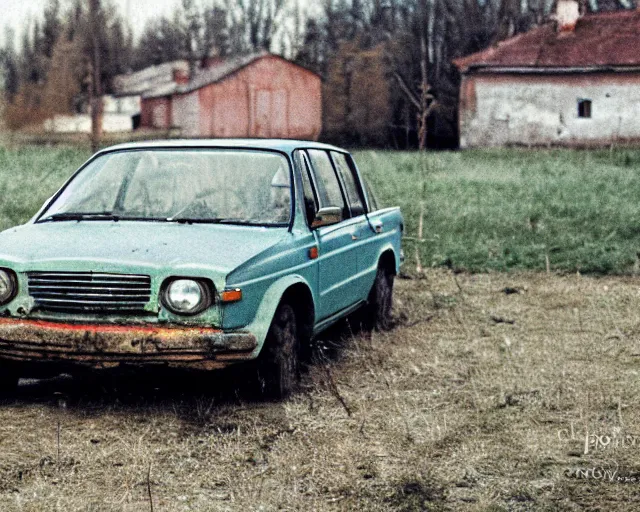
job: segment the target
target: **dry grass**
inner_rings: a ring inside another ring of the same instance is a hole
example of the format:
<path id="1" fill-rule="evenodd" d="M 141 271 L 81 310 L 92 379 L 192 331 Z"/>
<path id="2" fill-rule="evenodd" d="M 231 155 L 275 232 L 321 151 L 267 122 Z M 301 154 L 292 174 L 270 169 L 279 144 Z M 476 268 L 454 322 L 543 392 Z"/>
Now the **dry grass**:
<path id="1" fill-rule="evenodd" d="M 96 386 L 84 381 L 57 381 L 28 385 L 0 406 L 0 510 L 150 510 L 149 490 L 156 510 L 520 510 L 639 509 L 639 485 L 567 478 L 570 468 L 619 467 L 619 474 L 640 471 L 640 446 L 602 449 L 583 455 L 585 429 L 599 434 L 634 433 L 640 419 L 638 365 L 640 325 L 640 280 L 628 277 L 600 278 L 535 274 L 456 275 L 440 269 L 419 280 L 398 280 L 397 293 L 398 327 L 389 334 L 349 337 L 336 349 L 337 332 L 325 337 L 326 359 L 312 367 L 303 391 L 285 403 L 256 403 L 244 398 L 221 380 L 193 382 L 174 376 L 172 381 L 135 378 L 115 391 L 85 393 Z M 335 394 L 345 400 L 350 416 Z"/>

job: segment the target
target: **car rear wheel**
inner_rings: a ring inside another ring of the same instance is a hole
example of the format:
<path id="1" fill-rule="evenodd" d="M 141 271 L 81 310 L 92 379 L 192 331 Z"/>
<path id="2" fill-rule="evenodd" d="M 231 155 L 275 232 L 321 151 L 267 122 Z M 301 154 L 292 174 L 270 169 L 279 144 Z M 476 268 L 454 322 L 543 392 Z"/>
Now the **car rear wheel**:
<path id="1" fill-rule="evenodd" d="M 380 266 L 377 271 L 375 280 L 369 296 L 369 305 L 366 312 L 367 316 L 365 324 L 371 330 L 385 331 L 391 329 L 393 325 L 392 316 L 393 289 L 394 279 L 394 275 L 384 267 Z"/>
<path id="2" fill-rule="evenodd" d="M 297 387 L 300 375 L 300 360 L 299 356 L 300 349 L 296 316 L 295 312 L 292 306 L 286 303 L 281 303 L 277 309 L 265 341 L 265 345 L 258 359 L 258 379 L 263 396 L 274 399 L 280 399 L 288 397 Z"/>

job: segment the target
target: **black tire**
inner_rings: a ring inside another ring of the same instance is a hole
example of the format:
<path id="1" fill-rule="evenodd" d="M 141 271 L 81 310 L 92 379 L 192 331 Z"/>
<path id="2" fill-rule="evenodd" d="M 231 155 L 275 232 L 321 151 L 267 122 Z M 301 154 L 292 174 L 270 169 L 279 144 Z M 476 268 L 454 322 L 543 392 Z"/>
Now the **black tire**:
<path id="1" fill-rule="evenodd" d="M 383 267 L 379 267 L 377 271 L 376 277 L 368 299 L 369 304 L 366 310 L 367 319 L 364 325 L 370 330 L 387 331 L 393 327 L 392 311 L 394 275 L 389 271 Z"/>
<path id="2" fill-rule="evenodd" d="M 0 366 L 0 395 L 6 395 L 11 394 L 15 392 L 18 386 L 19 376 L 17 372 L 11 368 L 4 366 Z"/>
<path id="3" fill-rule="evenodd" d="M 288 303 L 281 303 L 277 309 L 268 332 L 265 343 L 258 359 L 258 378 L 261 394 L 265 397 L 271 399 L 282 399 L 288 397 L 297 388 L 300 377 L 300 347 L 295 310 Z"/>

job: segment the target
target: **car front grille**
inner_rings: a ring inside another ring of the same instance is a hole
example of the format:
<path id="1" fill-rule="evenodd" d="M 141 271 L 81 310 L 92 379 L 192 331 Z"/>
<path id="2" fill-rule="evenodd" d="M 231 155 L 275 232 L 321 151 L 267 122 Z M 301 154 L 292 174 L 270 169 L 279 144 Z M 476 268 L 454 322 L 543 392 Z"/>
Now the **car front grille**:
<path id="1" fill-rule="evenodd" d="M 40 310 L 57 311 L 66 311 L 90 313 L 94 312 L 127 313 L 141 312 L 150 300 L 151 288 L 151 280 L 149 276 L 105 273 L 79 272 L 27 272 L 29 294 L 35 301 L 35 307 Z"/>

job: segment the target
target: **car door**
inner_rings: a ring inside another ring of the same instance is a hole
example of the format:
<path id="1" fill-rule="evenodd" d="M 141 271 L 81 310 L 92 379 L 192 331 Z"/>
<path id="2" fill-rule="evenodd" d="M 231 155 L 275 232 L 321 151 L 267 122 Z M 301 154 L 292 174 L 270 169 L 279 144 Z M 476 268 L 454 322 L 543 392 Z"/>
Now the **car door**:
<path id="1" fill-rule="evenodd" d="M 318 304 L 317 319 L 323 320 L 359 302 L 362 298 L 358 288 L 357 246 L 353 243 L 357 238 L 358 220 L 352 218 L 341 183 L 328 153 L 323 150 L 306 150 L 304 161 L 310 172 L 311 179 L 318 201 L 319 208 L 332 207 L 340 207 L 343 213 L 341 222 L 314 229 L 319 251 L 318 266 Z"/>
<path id="2" fill-rule="evenodd" d="M 378 253 L 377 246 L 379 245 L 375 231 L 367 217 L 367 210 L 364 192 L 355 166 L 349 154 L 336 151 L 330 151 L 331 157 L 343 187 L 350 211 L 354 229 L 353 238 L 353 245 L 356 252 L 358 275 L 355 283 L 359 296 L 366 300 L 370 291 L 372 284 L 371 272 L 376 270 Z"/>

